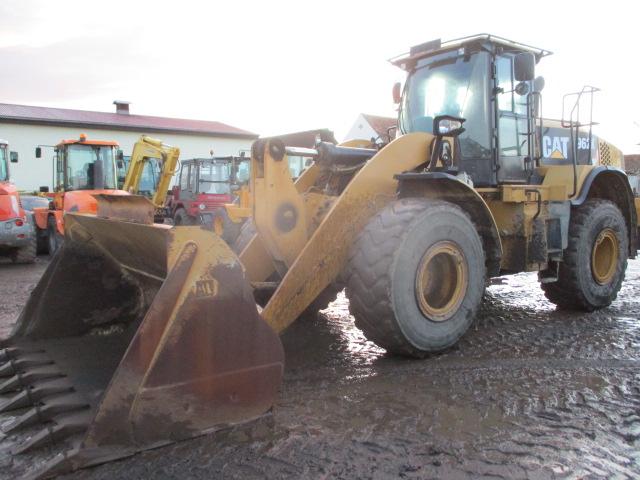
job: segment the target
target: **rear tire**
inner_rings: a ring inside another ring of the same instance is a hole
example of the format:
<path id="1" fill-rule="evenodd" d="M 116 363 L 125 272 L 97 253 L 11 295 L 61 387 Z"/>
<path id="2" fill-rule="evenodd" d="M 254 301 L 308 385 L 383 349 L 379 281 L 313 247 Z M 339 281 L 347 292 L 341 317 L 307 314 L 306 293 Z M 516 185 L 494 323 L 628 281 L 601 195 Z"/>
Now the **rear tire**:
<path id="1" fill-rule="evenodd" d="M 54 215 L 49 215 L 47 222 L 47 235 L 48 247 L 49 255 L 53 256 L 63 245 L 64 241 L 64 237 L 58 232 L 56 219 Z"/>
<path id="2" fill-rule="evenodd" d="M 188 215 L 185 209 L 179 207 L 174 214 L 174 226 L 191 226 L 195 224 L 195 223 L 191 216 Z"/>
<path id="3" fill-rule="evenodd" d="M 540 284 L 547 299 L 562 309 L 574 309 L 590 311 L 608 306 L 617 296 L 625 276 L 628 254 L 628 233 L 626 223 L 618 207 L 609 200 L 592 199 L 573 210 L 569 230 L 569 244 L 564 253 L 563 262 L 560 263 L 558 281 Z"/>
<path id="4" fill-rule="evenodd" d="M 363 331 L 366 337 L 392 354 L 418 357 L 450 347 L 465 333 L 473 321 L 484 291 L 485 279 L 485 258 L 481 239 L 474 224 L 461 208 L 448 202 L 414 198 L 397 200 L 371 218 L 352 246 L 346 271 L 347 283 L 346 291 L 357 327 Z"/>

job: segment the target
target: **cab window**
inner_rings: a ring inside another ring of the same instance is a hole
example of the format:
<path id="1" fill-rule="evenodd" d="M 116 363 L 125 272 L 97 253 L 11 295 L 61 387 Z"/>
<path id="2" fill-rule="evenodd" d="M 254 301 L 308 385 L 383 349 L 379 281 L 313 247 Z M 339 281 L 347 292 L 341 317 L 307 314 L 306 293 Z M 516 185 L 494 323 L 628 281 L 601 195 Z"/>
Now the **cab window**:
<path id="1" fill-rule="evenodd" d="M 527 123 L 527 97 L 519 94 L 515 91 L 516 83 L 513 77 L 513 58 L 509 56 L 501 56 L 496 59 L 496 77 L 498 113 L 499 117 L 498 122 L 500 149 L 500 156 L 525 156 L 528 152 Z"/>

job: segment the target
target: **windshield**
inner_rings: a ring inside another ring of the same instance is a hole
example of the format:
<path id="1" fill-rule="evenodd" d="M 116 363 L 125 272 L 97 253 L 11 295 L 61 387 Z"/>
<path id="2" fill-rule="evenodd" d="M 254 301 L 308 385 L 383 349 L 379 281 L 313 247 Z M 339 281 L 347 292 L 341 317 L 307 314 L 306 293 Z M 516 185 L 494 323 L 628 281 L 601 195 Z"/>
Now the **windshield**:
<path id="1" fill-rule="evenodd" d="M 488 102 L 486 97 L 488 77 L 489 55 L 483 51 L 469 56 L 461 56 L 456 52 L 449 52 L 419 61 L 415 69 L 408 79 L 405 89 L 400 120 L 401 130 L 406 133 L 419 131 L 433 133 L 433 118 L 439 115 L 450 115 L 466 119 L 464 126 L 466 130 L 459 138 L 463 156 L 471 157 L 485 157 L 491 154 L 490 148 Z"/>
<path id="2" fill-rule="evenodd" d="M 7 146 L 3 144 L 0 144 L 0 181 L 8 181 L 9 178 L 8 173 L 8 163 Z"/>
<path id="3" fill-rule="evenodd" d="M 199 185 L 198 192 L 208 194 L 230 194 L 230 162 L 208 162 L 200 165 L 199 178 Z"/>
<path id="4" fill-rule="evenodd" d="M 236 172 L 236 176 L 235 180 L 237 184 L 241 184 L 248 183 L 250 179 L 250 160 L 248 159 L 246 160 L 242 160 L 237 163 L 236 168 L 237 168 Z"/>
<path id="5" fill-rule="evenodd" d="M 66 167 L 66 190 L 88 190 L 104 188 L 105 189 L 116 189 L 116 177 L 113 146 L 79 145 L 70 145 L 67 150 Z M 96 176 L 100 174 L 102 170 L 101 179 Z"/>
<path id="6" fill-rule="evenodd" d="M 138 190 L 138 194 L 149 196 L 154 195 L 157 189 L 158 183 L 160 178 L 162 165 L 161 164 L 161 160 L 156 158 L 147 158 L 143 168 Z"/>

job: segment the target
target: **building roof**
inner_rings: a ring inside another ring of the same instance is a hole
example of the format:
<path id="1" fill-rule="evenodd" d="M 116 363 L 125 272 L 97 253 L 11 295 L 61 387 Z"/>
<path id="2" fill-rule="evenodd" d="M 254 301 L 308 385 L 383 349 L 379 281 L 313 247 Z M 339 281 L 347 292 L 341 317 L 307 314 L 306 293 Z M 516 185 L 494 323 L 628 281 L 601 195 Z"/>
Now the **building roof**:
<path id="1" fill-rule="evenodd" d="M 389 129 L 397 127 L 397 118 L 377 116 L 366 114 L 361 114 L 364 118 L 369 124 L 374 131 L 382 138 L 388 137 Z"/>
<path id="2" fill-rule="evenodd" d="M 121 130 L 170 132 L 170 133 L 253 139 L 258 138 L 257 134 L 215 121 L 196 120 L 117 113 L 115 113 L 21 105 L 0 103 L 0 122 L 23 123 L 63 126 L 85 127 Z"/>

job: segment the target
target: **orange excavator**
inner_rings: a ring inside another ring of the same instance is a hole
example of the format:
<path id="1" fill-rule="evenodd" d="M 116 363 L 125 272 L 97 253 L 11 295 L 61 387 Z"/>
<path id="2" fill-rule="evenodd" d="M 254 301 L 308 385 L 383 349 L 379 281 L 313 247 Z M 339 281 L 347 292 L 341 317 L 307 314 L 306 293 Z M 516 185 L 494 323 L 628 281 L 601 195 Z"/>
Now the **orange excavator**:
<path id="1" fill-rule="evenodd" d="M 40 250 L 54 254 L 61 246 L 65 232 L 63 217 L 66 212 L 81 213 L 97 213 L 97 204 L 94 194 L 107 193 L 113 195 L 129 195 L 126 191 L 117 189 L 117 160 L 119 148 L 118 142 L 88 139 L 86 135 L 81 134 L 78 139 L 63 140 L 55 146 L 53 192 L 48 194 L 48 187 L 41 187 L 41 191 L 45 191 L 50 199 L 49 207 L 37 207 L 33 209 L 39 242 L 42 246 Z M 36 147 L 36 158 L 42 158 L 42 147 Z"/>

